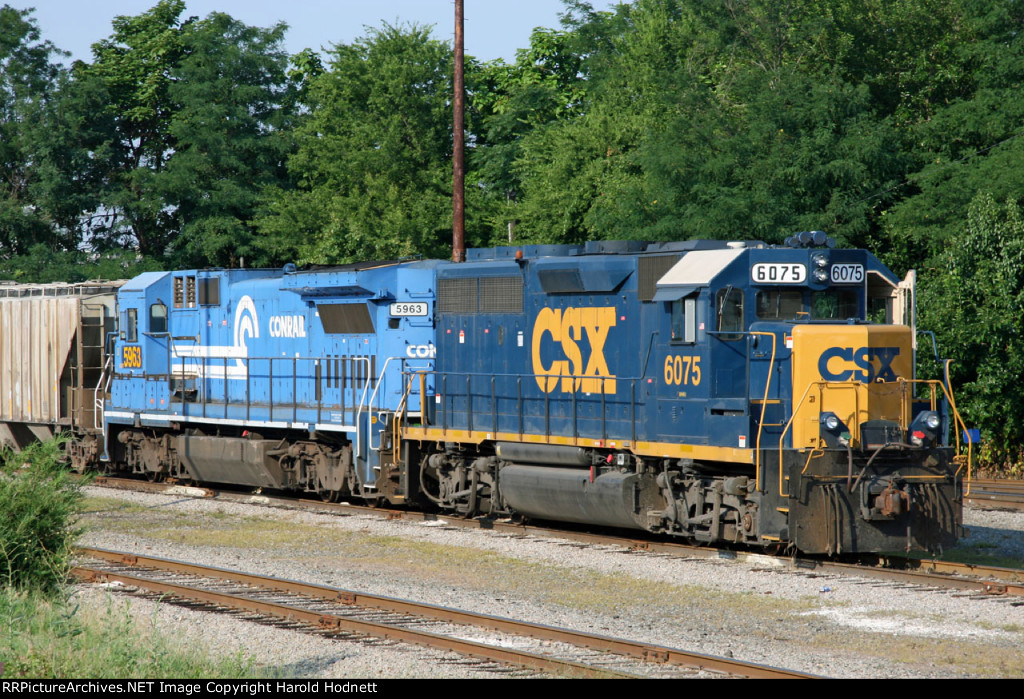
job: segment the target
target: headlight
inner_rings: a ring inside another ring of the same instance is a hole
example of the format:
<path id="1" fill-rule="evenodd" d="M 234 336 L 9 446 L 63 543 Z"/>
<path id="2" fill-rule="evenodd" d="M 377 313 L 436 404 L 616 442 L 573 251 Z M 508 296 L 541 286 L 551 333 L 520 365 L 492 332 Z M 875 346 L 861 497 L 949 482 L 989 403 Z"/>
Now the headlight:
<path id="1" fill-rule="evenodd" d="M 824 283 L 828 281 L 828 272 L 824 269 L 818 268 L 813 270 L 813 276 L 816 281 L 820 283 Z"/>
<path id="2" fill-rule="evenodd" d="M 833 448 L 842 447 L 848 447 L 851 439 L 849 431 L 841 419 L 834 412 L 825 412 L 820 415 L 820 436 L 826 446 Z"/>
<path id="3" fill-rule="evenodd" d="M 813 265 L 819 268 L 825 268 L 828 264 L 828 258 L 826 254 L 822 252 L 818 252 L 813 254 L 811 258 Z"/>
<path id="4" fill-rule="evenodd" d="M 942 423 L 941 415 L 934 411 L 922 411 L 915 417 L 910 426 L 908 431 L 908 435 L 910 443 L 916 446 L 924 446 L 936 443 L 940 436 L 939 433 Z"/>

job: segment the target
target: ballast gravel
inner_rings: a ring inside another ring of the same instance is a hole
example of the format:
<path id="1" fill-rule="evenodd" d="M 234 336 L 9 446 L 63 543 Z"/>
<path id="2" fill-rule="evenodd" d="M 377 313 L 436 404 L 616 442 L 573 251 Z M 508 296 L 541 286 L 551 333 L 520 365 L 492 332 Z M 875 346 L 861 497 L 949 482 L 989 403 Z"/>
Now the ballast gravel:
<path id="1" fill-rule="evenodd" d="M 394 520 L 356 513 L 341 516 L 198 498 L 137 493 L 90 487 L 87 495 L 131 504 L 122 511 L 114 506 L 86 516 L 82 545 L 183 560 L 577 629 L 831 677 L 871 678 L 1024 677 L 1024 603 L 1019 598 L 987 597 L 864 579 L 795 571 L 766 556 L 743 561 L 676 557 L 481 530 L 449 527 L 437 522 Z M 508 678 L 518 674 L 482 669 L 461 657 L 401 644 L 339 640 L 111 592 L 96 586 L 80 586 L 78 594 L 90 605 L 127 608 L 141 627 L 152 628 L 210 654 L 251 658 L 254 665 L 275 676 L 309 678 Z M 966 510 L 965 523 L 970 533 L 962 545 L 1024 561 L 1024 513 Z M 167 524 L 142 527 L 156 516 L 188 522 L 191 533 L 233 521 L 272 521 L 279 530 L 316 531 L 316 542 L 306 545 L 300 540 L 267 544 L 258 536 L 227 543 L 197 535 L 169 536 Z M 394 541 L 418 542 L 442 558 L 432 567 L 418 564 L 378 566 L 345 558 L 346 547 L 364 538 L 379 560 L 387 560 Z M 576 603 L 573 594 L 538 595 L 515 588 L 516 575 L 503 576 L 501 565 L 526 566 L 527 574 L 556 586 L 582 583 L 602 588 L 602 594 Z M 479 576 L 438 575 L 450 551 L 452 568 L 475 556 L 495 561 L 493 578 L 481 583 Z M 123 523 L 137 517 L 134 528 Z"/>

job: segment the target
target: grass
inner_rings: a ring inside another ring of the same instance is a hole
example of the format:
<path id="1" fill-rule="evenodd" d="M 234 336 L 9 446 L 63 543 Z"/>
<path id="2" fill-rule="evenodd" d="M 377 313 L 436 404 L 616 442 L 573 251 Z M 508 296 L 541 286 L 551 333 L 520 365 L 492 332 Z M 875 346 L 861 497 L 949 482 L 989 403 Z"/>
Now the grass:
<path id="1" fill-rule="evenodd" d="M 113 606 L 102 612 L 80 610 L 66 597 L 67 581 L 83 508 L 82 488 L 85 482 L 73 479 L 60 461 L 64 441 L 60 439 L 34 444 L 20 452 L 0 451 L 0 645 L 0 678 L 161 678 L 242 677 L 252 674 L 252 665 L 241 658 L 210 662 L 198 648 L 182 653 L 172 641 L 153 633 L 140 633 L 135 626 L 127 609 L 115 610 Z M 132 510 L 116 499 L 92 500 L 93 513 Z"/>
<path id="2" fill-rule="evenodd" d="M 154 632 L 142 632 L 133 621 L 128 607 L 110 604 L 105 608 L 78 608 L 71 600 L 55 598 L 36 593 L 7 589 L 0 592 L 0 674 L 4 679 L 37 678 L 93 679 L 106 678 L 137 679 L 166 678 L 233 678 L 254 677 L 255 671 L 252 662 L 241 656 L 212 661 L 203 648 L 190 643 L 186 651 L 176 641 Z"/>
<path id="3" fill-rule="evenodd" d="M 82 515 L 110 514 L 114 513 L 123 514 L 134 514 L 143 512 L 149 509 L 144 506 L 136 504 L 123 500 L 112 497 L 94 497 L 90 496 L 83 499 L 82 508 Z"/>
<path id="4" fill-rule="evenodd" d="M 45 443 L 36 443 L 18 453 L 5 449 L 0 455 L 0 583 L 12 588 L 56 593 L 62 586 L 69 568 L 74 540 L 78 533 L 76 522 L 81 503 L 81 487 L 58 461 L 64 442 L 58 439 Z"/>
<path id="5" fill-rule="evenodd" d="M 800 640 L 809 650 L 819 650 L 833 648 L 838 652 L 874 657 L 887 662 L 910 666 L 942 667 L 945 671 L 962 675 L 993 677 L 1024 677 L 1024 657 L 1018 648 L 1005 647 L 961 638 L 928 638 L 848 631 L 841 633 L 817 633 Z"/>
<path id="6" fill-rule="evenodd" d="M 976 565 L 1017 569 L 1024 569 L 1024 562 L 1019 558 L 996 555 L 988 551 L 994 545 L 981 543 L 975 544 L 963 542 L 954 549 L 945 551 L 939 559 L 954 563 L 961 563 L 967 565 Z"/>

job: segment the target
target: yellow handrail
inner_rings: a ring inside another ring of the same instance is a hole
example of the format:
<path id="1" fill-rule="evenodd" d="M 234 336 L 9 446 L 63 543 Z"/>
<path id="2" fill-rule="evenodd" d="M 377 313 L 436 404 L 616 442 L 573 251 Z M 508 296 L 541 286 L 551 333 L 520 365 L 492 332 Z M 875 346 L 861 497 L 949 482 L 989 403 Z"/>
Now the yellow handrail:
<path id="1" fill-rule="evenodd" d="M 406 405 L 413 386 L 413 379 L 418 376 L 420 380 L 421 402 L 421 418 L 425 423 L 426 419 L 425 382 L 427 370 L 422 371 L 414 372 L 410 378 L 401 398 L 398 406 L 393 415 L 392 439 L 394 440 L 394 460 L 396 464 L 400 463 L 401 451 L 401 439 L 400 424 L 404 417 Z"/>
<path id="2" fill-rule="evenodd" d="M 755 442 L 756 446 L 755 463 L 755 490 L 759 493 L 761 488 L 760 449 L 766 409 L 768 402 L 768 397 L 776 354 L 776 346 L 777 336 L 774 332 L 751 331 L 750 334 L 771 337 L 772 341 L 772 352 L 770 360 L 761 413 L 759 420 L 758 430 Z"/>
<path id="3" fill-rule="evenodd" d="M 899 377 L 898 382 L 904 397 L 902 402 L 907 403 L 901 411 L 903 422 L 909 422 L 909 403 L 906 399 L 905 386 L 915 384 L 928 385 L 932 394 L 931 405 L 935 408 L 935 387 L 940 387 L 949 404 L 954 423 L 956 456 L 961 457 L 960 431 L 967 429 L 957 409 L 952 394 L 943 381 L 933 380 L 907 380 Z M 788 497 L 783 487 L 784 479 L 783 459 L 784 455 L 784 440 L 812 389 L 817 386 L 819 396 L 824 396 L 824 390 L 868 386 L 861 382 L 841 382 L 815 381 L 808 384 L 803 395 L 794 408 L 791 416 L 780 436 L 779 445 L 779 496 Z M 967 467 L 968 494 L 972 470 L 972 444 L 968 441 L 966 460 L 957 459 L 959 467 L 953 476 L 960 474 L 965 462 Z M 855 414 L 859 414 L 859 406 L 855 406 Z M 905 430 L 908 425 L 900 424 Z M 805 470 L 810 462 L 809 458 Z"/>

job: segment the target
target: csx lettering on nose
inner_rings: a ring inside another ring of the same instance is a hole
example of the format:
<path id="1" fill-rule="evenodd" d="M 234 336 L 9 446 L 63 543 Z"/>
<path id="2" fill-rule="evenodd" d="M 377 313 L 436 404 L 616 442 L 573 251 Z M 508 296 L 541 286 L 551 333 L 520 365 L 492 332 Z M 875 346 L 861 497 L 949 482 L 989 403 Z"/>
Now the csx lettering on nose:
<path id="1" fill-rule="evenodd" d="M 898 378 L 890 365 L 900 352 L 900 347 L 863 347 L 855 349 L 848 347 L 832 347 L 823 352 L 819 359 L 818 370 L 823 379 L 831 381 L 859 381 L 870 384 L 876 380 L 893 381 Z"/>

